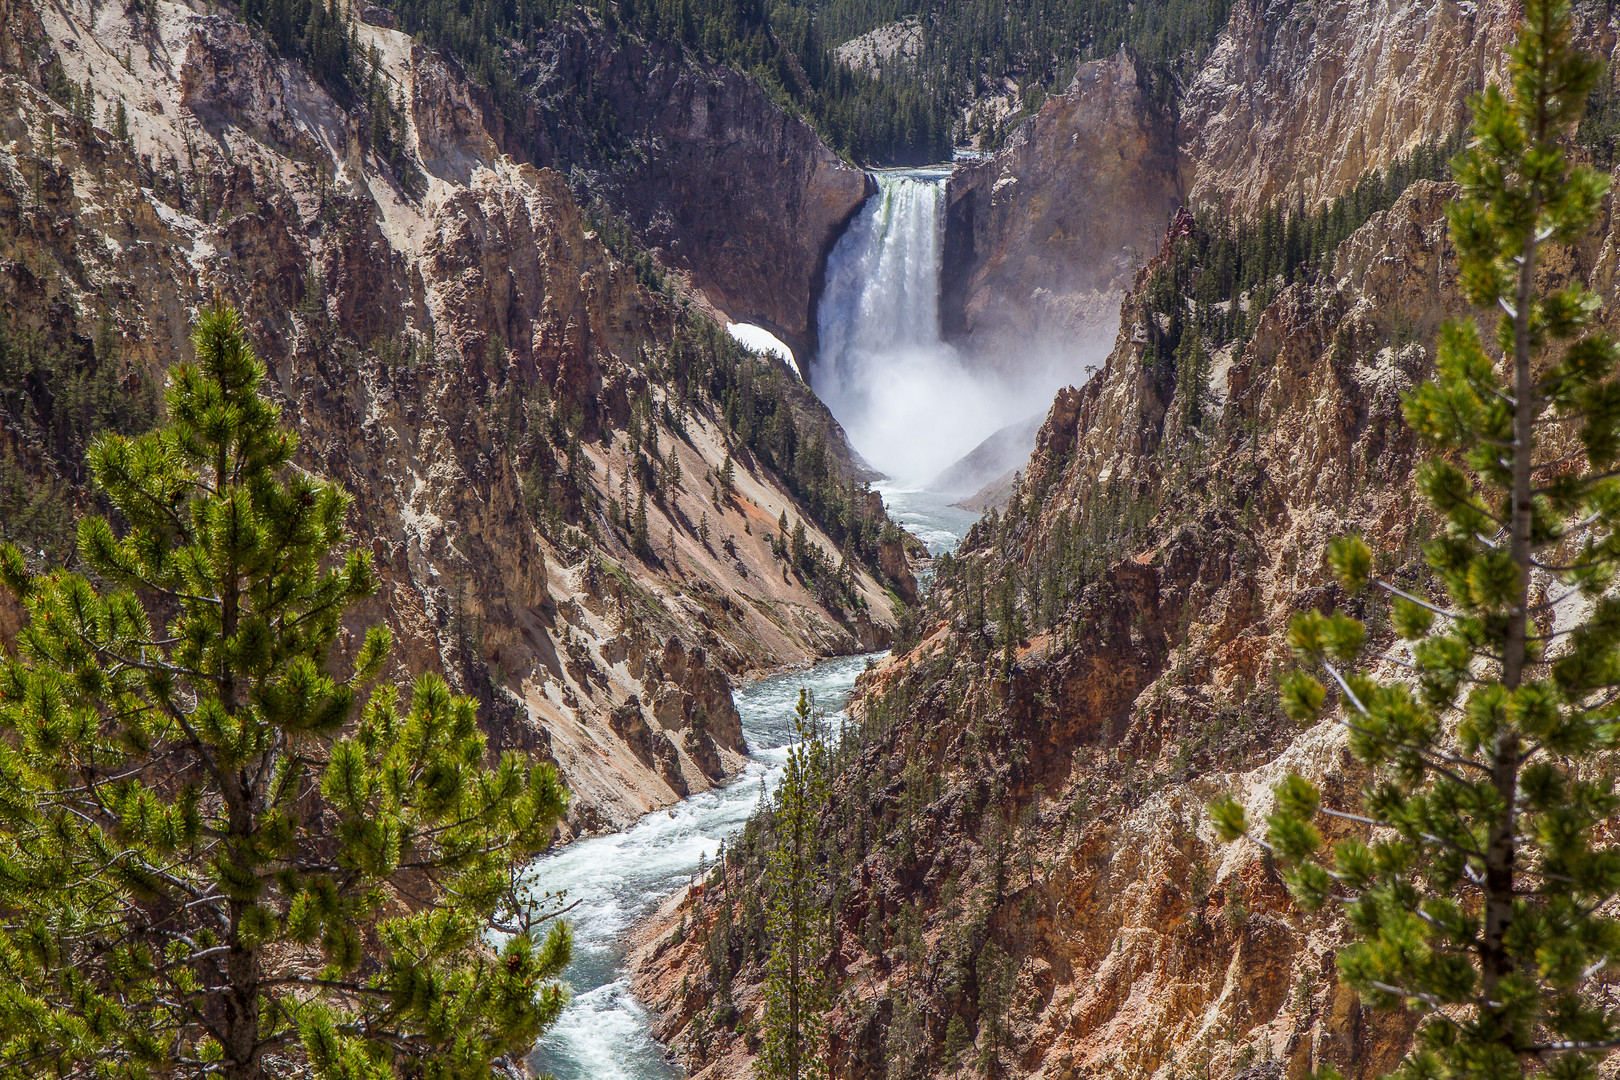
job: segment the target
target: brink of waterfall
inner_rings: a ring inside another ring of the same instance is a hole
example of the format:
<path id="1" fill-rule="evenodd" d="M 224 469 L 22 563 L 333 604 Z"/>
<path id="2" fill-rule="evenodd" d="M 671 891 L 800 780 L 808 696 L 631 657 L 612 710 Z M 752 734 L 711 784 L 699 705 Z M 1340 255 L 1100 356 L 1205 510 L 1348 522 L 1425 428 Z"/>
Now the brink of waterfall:
<path id="1" fill-rule="evenodd" d="M 843 425 L 853 445 L 869 463 L 899 484 L 924 486 L 999 429 L 1025 418 L 1049 402 L 1053 390 L 1065 380 L 1048 371 L 1012 379 L 1001 373 L 1018 365 L 976 363 L 941 338 L 940 288 L 945 242 L 947 168 L 877 172 L 877 190 L 835 246 L 827 266 L 825 288 L 818 311 L 819 352 L 812 365 L 812 386 Z"/>

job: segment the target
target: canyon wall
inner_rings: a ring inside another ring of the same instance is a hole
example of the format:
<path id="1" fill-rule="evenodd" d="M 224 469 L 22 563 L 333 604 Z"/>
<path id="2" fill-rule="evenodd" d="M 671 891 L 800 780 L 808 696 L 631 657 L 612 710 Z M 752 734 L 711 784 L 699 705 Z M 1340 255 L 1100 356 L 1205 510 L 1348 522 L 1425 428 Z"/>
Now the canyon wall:
<path id="1" fill-rule="evenodd" d="M 1334 585 L 1323 554 L 1330 538 L 1356 531 L 1372 544 L 1378 571 L 1415 590 L 1435 589 L 1420 551 L 1436 528 L 1412 486 L 1421 450 L 1401 415 L 1401 395 L 1432 374 L 1440 322 L 1472 314 L 1460 295 L 1444 211 L 1457 189 L 1424 179 L 1345 239 L 1322 270 L 1233 300 L 1248 330 L 1207 342 L 1207 368 L 1195 382 L 1160 345 L 1176 315 L 1192 309 L 1193 216 L 1178 214 L 1129 284 L 1112 353 L 1084 385 L 1058 393 L 1021 481 L 937 572 L 913 641 L 861 683 L 822 825 L 823 897 L 831 912 L 829 1066 L 838 1077 L 1234 1078 L 1300 1080 L 1327 1064 L 1356 1079 L 1384 1075 L 1409 1045 L 1412 1016 L 1371 1011 L 1336 976 L 1343 925 L 1294 906 L 1273 863 L 1253 844 L 1220 845 L 1205 811 L 1210 799 L 1233 792 L 1258 820 L 1269 811 L 1272 785 L 1292 770 L 1317 783 L 1328 806 L 1351 806 L 1366 779 L 1332 720 L 1301 729 L 1281 713 L 1275 677 L 1291 663 L 1285 632 L 1293 613 L 1318 607 L 1367 617 L 1375 652 L 1393 640 L 1388 623 Z M 1275 199 L 1313 204 L 1455 124 L 1457 103 L 1485 77 L 1507 30 L 1503 11 L 1444 6 L 1243 4 L 1182 109 L 1181 168 L 1194 204 L 1249 212 Z M 677 898 L 644 935 L 635 984 L 694 1078 L 747 1076 L 763 1009 L 763 954 L 749 890 L 768 843 L 742 842 L 702 895 Z M 1597 226 L 1577 244 L 1547 252 L 1543 285 L 1583 278 L 1603 297 L 1607 327 L 1620 329 L 1620 224 L 1612 195 Z M 1580 40 L 1613 51 L 1613 13 L 1585 10 Z"/>
<path id="2" fill-rule="evenodd" d="M 1124 50 L 1113 58 L 1082 65 L 1064 95 L 1053 95 L 993 158 L 959 168 L 949 181 L 945 263 L 941 305 L 944 332 L 986 367 L 1012 369 L 1028 361 L 1030 348 L 1088 353 L 1092 363 L 1104 354 L 1117 326 L 1118 303 L 1135 269 L 1153 253 L 1167 217 L 1181 202 L 1174 120 L 1149 99 L 1139 60 Z"/>
<path id="3" fill-rule="evenodd" d="M 1513 32 L 1513 11 L 1507 3 L 1491 0 L 1475 5 L 1439 0 L 1387 3 L 1382 0 L 1323 0 L 1301 3 L 1237 0 L 1227 29 L 1186 93 L 1180 113 L 1189 202 L 1254 213 L 1272 201 L 1302 199 L 1308 208 L 1341 194 L 1367 173 L 1378 170 L 1424 141 L 1437 141 L 1466 123 L 1466 99 L 1498 75 Z"/>
<path id="4" fill-rule="evenodd" d="M 1135 271 L 1156 253 L 1168 215 L 1182 203 L 1247 215 L 1278 201 L 1315 207 L 1424 143 L 1438 143 L 1464 123 L 1466 98 L 1494 76 L 1511 30 L 1511 11 L 1503 2 L 1461 6 L 1449 0 L 1391 3 L 1375 0 L 1334 0 L 1318 3 L 1239 0 L 1223 33 L 1172 111 L 1152 100 L 1142 63 L 1128 52 L 1082 65 L 1064 95 L 1054 95 L 989 159 L 959 168 L 951 181 L 942 310 L 945 332 L 984 366 L 1017 369 L 1037 353 L 1073 352 L 1076 375 L 1102 358 L 1118 324 L 1118 307 Z M 1597 15 L 1584 28 L 1601 37 Z"/>
<path id="5" fill-rule="evenodd" d="M 357 25 L 356 44 L 379 59 L 374 75 L 402 107 L 388 155 L 365 108 L 344 103 L 235 19 L 163 0 L 135 8 L 3 0 L 0 49 L 0 279 L 10 340 L 42 342 L 88 368 L 116 364 L 126 387 L 160 384 L 164 368 L 184 355 L 196 306 L 220 294 L 243 310 L 285 418 L 300 435 L 299 463 L 335 479 L 356 496 L 351 531 L 374 555 L 384 587 L 351 616 L 352 629 L 382 619 L 396 631 L 398 672 L 436 670 L 479 699 L 493 742 L 555 759 L 575 796 L 571 829 L 617 826 L 736 770 L 743 748 L 729 681 L 766 668 L 880 646 L 894 617 L 889 594 L 871 571 L 852 564 L 847 589 L 831 589 L 779 556 L 778 517 L 801 520 L 833 566 L 841 548 L 784 473 L 748 449 L 709 395 L 743 370 L 722 333 L 668 292 L 651 289 L 594 231 L 562 174 L 503 155 L 478 94 L 446 62 L 396 30 Z M 750 401 L 791 417 L 802 442 L 839 454 L 837 425 L 782 366 L 752 360 Z M 758 90 L 723 79 L 707 89 L 716 114 L 731 110 L 804 151 L 803 125 L 761 110 Z M 38 477 L 51 464 L 25 413 L 15 413 L 0 433 L 7 456 Z M 774 220 L 780 237 L 820 213 L 834 219 L 860 200 L 860 174 L 841 201 L 804 174 L 810 218 Z M 691 128 L 681 155 L 736 153 L 734 127 Z M 840 527 L 882 531 L 856 490 Z M 802 244 L 801 277 L 826 238 L 811 223 Z M 632 510 L 644 489 L 645 543 L 631 541 Z M 781 284 L 782 302 L 802 310 L 807 281 Z M 769 292 L 772 279 L 755 264 L 739 280 Z M 735 490 L 718 485 L 723 462 L 734 461 Z M 842 169 L 807 147 L 818 169 Z M 776 177 L 778 201 L 796 180 Z M 72 493 L 72 477 L 43 477 Z"/>
<path id="6" fill-rule="evenodd" d="M 676 44 L 622 40 L 594 25 L 569 21 L 540 36 L 527 56 L 529 118 L 511 140 L 536 162 L 570 170 L 586 188 L 626 216 L 665 266 L 680 272 L 727 319 L 763 325 L 792 348 L 804 367 L 816 346 L 816 311 L 826 254 L 874 186 L 864 172 L 838 159 L 802 118 L 783 111 L 752 81 L 726 68 L 697 64 Z"/>
<path id="7" fill-rule="evenodd" d="M 1424 144 L 1437 145 L 1465 124 L 1467 98 L 1500 75 L 1513 30 L 1514 9 L 1500 0 L 1474 5 L 1441 0 L 1388 3 L 1383 0 L 1239 0 L 1212 51 L 1186 87 L 1173 113 L 1149 99 L 1142 64 L 1128 53 L 1082 65 L 1065 94 L 1052 96 L 992 158 L 962 166 L 952 178 L 942 310 L 946 333 L 989 364 L 1012 364 L 1030 341 L 1068 340 L 1081 348 L 1100 339 L 1099 360 L 1117 325 L 1117 308 L 1135 270 L 1156 253 L 1167 215 L 1181 204 L 1251 216 L 1274 202 L 1315 208 Z M 1586 4 L 1577 11 L 1578 36 L 1605 55 L 1615 47 L 1612 16 L 1600 5 Z"/>

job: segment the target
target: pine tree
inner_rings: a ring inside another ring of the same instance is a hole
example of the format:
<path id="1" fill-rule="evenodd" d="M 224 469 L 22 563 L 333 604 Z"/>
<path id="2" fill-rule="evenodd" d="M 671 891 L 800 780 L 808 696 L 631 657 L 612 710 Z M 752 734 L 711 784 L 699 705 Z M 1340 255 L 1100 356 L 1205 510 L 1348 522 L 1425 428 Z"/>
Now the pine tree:
<path id="1" fill-rule="evenodd" d="M 1511 60 L 1512 99 L 1494 86 L 1475 98 L 1473 140 L 1452 165 L 1463 195 L 1448 211 L 1463 291 L 1470 302 L 1497 314 L 1496 362 L 1471 320 L 1441 330 L 1437 377 L 1406 400 L 1407 421 L 1438 453 L 1420 471 L 1420 488 L 1448 527 L 1425 553 L 1450 603 L 1377 583 L 1392 599 L 1395 628 L 1410 644 L 1410 681 L 1376 681 L 1363 661 L 1364 626 L 1345 614 L 1300 616 L 1290 632 L 1297 655 L 1328 675 L 1353 753 L 1375 771 L 1358 814 L 1322 807 L 1320 791 L 1296 775 L 1276 788 L 1276 807 L 1255 837 L 1284 859 L 1293 893 L 1308 908 L 1340 904 L 1357 942 L 1339 953 L 1340 973 L 1376 1005 L 1416 1009 L 1427 1017 L 1398 1076 L 1514 1078 L 1531 1071 L 1565 1080 L 1594 1077 L 1600 1057 L 1620 1044 L 1620 1024 L 1593 992 L 1604 968 L 1620 958 L 1620 930 L 1611 903 L 1620 889 L 1620 853 L 1598 839 L 1620 807 L 1601 754 L 1620 745 L 1615 688 L 1620 682 L 1620 599 L 1611 590 L 1620 566 L 1620 384 L 1613 378 L 1620 351 L 1610 336 L 1592 329 L 1597 302 L 1578 282 L 1556 292 L 1537 292 L 1536 276 L 1543 245 L 1571 243 L 1593 222 L 1606 185 L 1593 171 L 1571 167 L 1560 144 L 1579 118 L 1598 66 L 1572 48 L 1568 6 L 1561 0 L 1527 0 Z M 1363 541 L 1348 537 L 1331 548 L 1333 570 L 1351 592 L 1368 584 L 1371 552 Z M 1303 670 L 1285 680 L 1284 699 L 1293 716 L 1311 718 L 1327 699 L 1323 684 Z M 1324 855 L 1316 814 L 1371 827 L 1370 839 L 1346 838 Z M 1228 840 L 1249 831 L 1244 811 L 1229 799 L 1213 807 L 1217 825 Z"/>
<path id="2" fill-rule="evenodd" d="M 1001 584 L 997 615 L 998 629 L 1003 651 L 1000 677 L 1004 682 L 1009 678 L 1016 663 L 1018 649 L 1024 636 L 1021 614 L 1016 599 L 1016 586 L 1010 578 L 1004 578 Z"/>
<path id="3" fill-rule="evenodd" d="M 1205 399 L 1208 393 L 1208 358 L 1195 318 L 1194 324 L 1186 328 L 1178 345 L 1176 357 L 1177 384 L 1175 402 L 1181 423 L 1187 428 L 1195 428 L 1202 422 Z"/>
<path id="4" fill-rule="evenodd" d="M 771 814 L 774 844 L 768 859 L 766 882 L 769 900 L 767 927 L 773 943 L 767 966 L 762 1075 L 780 1080 L 813 1080 L 825 1076 L 825 1060 L 817 1051 L 823 1040 L 827 994 L 819 968 L 828 949 L 828 927 L 818 895 L 816 829 L 825 805 L 829 755 L 825 735 L 807 690 L 801 690 L 793 721 L 797 745 L 790 751 Z"/>
<path id="5" fill-rule="evenodd" d="M 520 895 L 517 874 L 547 842 L 566 800 L 551 766 L 526 767 L 510 753 L 489 769 L 472 699 L 454 697 L 437 676 L 418 679 L 402 715 L 388 686 L 368 690 L 386 665 L 391 639 L 382 627 L 368 629 L 350 662 L 333 654 L 345 608 L 377 587 L 366 553 L 332 554 L 344 545 L 348 496 L 291 465 L 297 441 L 259 392 L 265 378 L 233 310 L 219 303 L 202 314 L 194 338 L 196 361 L 172 369 L 168 426 L 138 438 L 103 436 L 89 452 L 91 473 L 124 525 L 93 516 L 79 522 L 79 555 L 108 592 L 75 573 L 30 574 L 15 547 L 0 546 L 0 578 L 24 603 L 29 620 L 0 676 L 0 1075 L 207 1076 L 252 1080 L 289 1068 L 319 1078 L 419 1075 L 487 1078 L 493 1059 L 524 1054 L 559 1012 L 564 996 L 552 979 L 569 957 L 570 936 L 560 923 L 537 941 L 544 918 Z M 497 951 L 480 943 L 498 911 L 510 936 Z"/>
<path id="6" fill-rule="evenodd" d="M 673 497 L 675 492 L 680 488 L 683 476 L 678 454 L 672 445 L 671 450 L 664 460 L 664 477 L 662 485 Z"/>
<path id="7" fill-rule="evenodd" d="M 51 99 L 72 110 L 78 93 L 76 85 L 69 80 L 59 58 L 53 57 L 46 67 L 44 74 L 44 88 Z"/>
<path id="8" fill-rule="evenodd" d="M 631 547 L 638 554 L 646 554 L 649 549 L 649 541 L 646 494 L 642 492 L 638 497 L 636 509 L 631 525 Z"/>
<path id="9" fill-rule="evenodd" d="M 811 545 L 802 520 L 796 519 L 791 536 L 791 547 L 792 559 L 795 566 L 802 570 L 808 568 L 811 556 Z"/>
<path id="10" fill-rule="evenodd" d="M 725 457 L 719 476 L 719 485 L 722 495 L 726 498 L 731 498 L 735 492 L 735 470 L 733 460 L 729 452 Z"/>

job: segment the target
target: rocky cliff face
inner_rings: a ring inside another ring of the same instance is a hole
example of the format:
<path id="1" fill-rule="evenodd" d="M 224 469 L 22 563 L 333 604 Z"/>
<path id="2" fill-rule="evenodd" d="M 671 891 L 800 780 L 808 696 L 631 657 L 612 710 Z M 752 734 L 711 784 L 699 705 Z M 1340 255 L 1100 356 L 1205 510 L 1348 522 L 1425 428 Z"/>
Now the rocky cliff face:
<path id="1" fill-rule="evenodd" d="M 1083 64 L 1065 94 L 1051 97 L 993 158 L 958 170 L 949 181 L 945 265 L 941 306 L 945 332 L 988 365 L 1014 366 L 1028 360 L 1031 347 L 1102 356 L 1117 327 L 1118 303 L 1136 267 L 1152 253 L 1167 217 L 1181 202 L 1174 120 L 1149 101 L 1137 59 L 1123 51 L 1113 59 Z"/>
<path id="2" fill-rule="evenodd" d="M 1392 4 L 1354 0 L 1301 3 L 1238 0 L 1227 29 L 1187 92 L 1181 115 L 1189 200 L 1196 205 L 1220 204 L 1251 214 L 1274 200 L 1302 198 L 1309 207 L 1344 192 L 1361 176 L 1381 168 L 1423 141 L 1436 139 L 1464 125 L 1466 99 L 1495 74 L 1513 33 L 1511 6 L 1491 0 L 1477 5 L 1428 0 Z"/>
<path id="3" fill-rule="evenodd" d="M 829 151 L 806 122 L 779 109 L 756 84 L 727 68 L 698 66 L 676 45 L 621 40 L 591 24 L 569 23 L 542 36 L 530 52 L 529 129 L 513 138 L 537 163 L 565 165 L 581 175 L 585 187 L 625 215 L 666 266 L 682 271 L 715 309 L 731 320 L 761 324 L 787 343 L 802 360 L 814 353 L 817 303 L 826 255 L 872 188 L 867 176 Z"/>
<path id="4" fill-rule="evenodd" d="M 915 645 L 866 680 L 825 823 L 836 995 L 830 1023 L 835 1074 L 853 1077 L 977 1074 L 1047 1077 L 1303 1077 L 1327 1063 L 1354 1077 L 1377 1076 L 1395 1064 L 1411 1032 L 1405 1016 L 1369 1013 L 1334 974 L 1341 930 L 1292 906 L 1275 871 L 1252 845 L 1218 845 L 1203 808 L 1225 791 L 1264 814 L 1271 785 L 1290 770 L 1317 781 L 1329 803 L 1350 802 L 1363 782 L 1333 722 L 1298 731 L 1278 710 L 1274 673 L 1289 660 L 1283 632 L 1294 611 L 1347 604 L 1323 566 L 1327 539 L 1354 530 L 1372 542 L 1383 571 L 1419 590 L 1430 586 L 1418 552 L 1433 526 L 1418 508 L 1410 479 L 1420 453 L 1400 414 L 1400 394 L 1431 373 L 1435 332 L 1442 319 L 1463 314 L 1443 212 L 1453 189 L 1424 180 L 1343 243 L 1329 276 L 1282 290 L 1261 312 L 1253 337 L 1214 356 L 1206 420 L 1189 424 L 1177 398 L 1185 390 L 1151 345 L 1164 316 L 1151 288 L 1193 222 L 1173 222 L 1166 253 L 1137 276 L 1113 353 L 1091 381 L 1059 394 L 1006 514 L 983 520 L 937 577 Z M 637 984 L 696 1076 L 739 1076 L 761 1001 L 749 911 L 710 893 L 665 912 L 686 927 L 683 941 L 649 933 Z M 1620 244 L 1612 211 L 1594 234 L 1548 261 L 1549 284 L 1577 273 L 1603 292 L 1611 325 L 1620 324 Z M 757 870 L 759 854 L 740 845 L 728 872 L 733 897 Z"/>
<path id="5" fill-rule="evenodd" d="M 1228 25 L 1172 115 L 1149 100 L 1139 63 L 1127 54 L 1082 65 L 1067 93 L 1051 98 L 992 159 L 959 169 L 951 182 L 943 315 L 946 331 L 988 364 L 1028 362 L 1031 343 L 1057 343 L 1099 361 L 1117 327 L 1117 309 L 1135 270 L 1156 253 L 1167 216 L 1182 203 L 1251 215 L 1277 201 L 1316 206 L 1422 144 L 1438 142 L 1463 125 L 1466 99 L 1493 76 L 1512 29 L 1512 12 L 1505 4 L 1459 5 L 1446 0 L 1391 5 L 1360 0 L 1303 3 L 1239 0 Z M 1606 50 L 1613 45 L 1608 16 L 1594 9 L 1582 30 Z"/>
<path id="6" fill-rule="evenodd" d="M 576 795 L 573 828 L 617 825 L 734 770 L 743 747 L 728 679 L 767 667 L 880 645 L 892 616 L 884 588 L 860 569 L 841 593 L 783 563 L 771 538 L 780 515 L 801 520 L 835 565 L 839 548 L 778 470 L 748 451 L 709 395 L 748 369 L 753 402 L 780 401 L 806 442 L 835 447 L 837 426 L 785 372 L 736 356 L 706 320 L 646 286 L 594 233 L 561 175 L 501 155 L 473 91 L 436 56 L 386 27 L 357 26 L 357 43 L 380 58 L 376 74 L 402 103 L 402 163 L 386 163 L 363 111 L 350 111 L 234 20 L 166 1 L 126 9 L 6 0 L 0 52 L 0 265 L 8 332 L 75 349 L 150 383 L 184 350 L 194 307 L 217 292 L 245 311 L 286 417 L 300 433 L 300 460 L 355 493 L 354 536 L 373 551 L 385 585 L 354 621 L 386 620 L 395 630 L 402 670 L 438 669 L 481 699 L 494 742 L 554 757 Z M 733 153 L 736 127 L 689 128 L 683 155 Z M 717 114 L 739 109 L 763 126 L 765 115 L 728 99 L 739 87 L 721 80 L 706 90 Z M 12 425 L 1 435 L 15 459 L 44 467 L 26 429 Z M 836 218 L 845 205 L 812 192 L 803 198 Z M 723 494 L 715 481 L 730 454 L 736 489 Z M 114 137 L 116 107 L 126 116 L 129 138 Z M 798 129 L 777 114 L 778 139 Z"/>

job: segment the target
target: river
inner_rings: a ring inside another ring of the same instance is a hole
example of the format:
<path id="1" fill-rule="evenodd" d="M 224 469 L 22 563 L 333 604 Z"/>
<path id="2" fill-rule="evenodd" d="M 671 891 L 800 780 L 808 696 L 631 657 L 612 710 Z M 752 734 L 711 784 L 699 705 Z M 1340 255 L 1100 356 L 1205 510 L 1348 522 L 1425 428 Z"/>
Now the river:
<path id="1" fill-rule="evenodd" d="M 761 784 L 773 788 L 791 741 L 791 718 L 801 686 L 812 690 L 818 704 L 835 722 L 869 656 L 830 659 L 805 670 L 769 677 L 736 689 L 735 698 L 752 758 L 742 775 L 726 785 L 688 798 L 667 811 L 655 811 L 624 832 L 577 841 L 536 864 L 536 885 L 547 891 L 567 890 L 568 902 L 580 902 L 567 916 L 575 936 L 574 960 L 564 974 L 573 999 L 530 1060 L 538 1072 L 566 1080 L 672 1080 L 680 1075 L 650 1035 L 648 1014 L 632 993 L 624 963 L 631 929 L 692 878 L 701 860 L 712 861 L 721 841 L 738 833 L 761 798 Z M 890 514 L 903 522 L 936 553 L 953 548 L 976 515 L 950 507 L 942 497 L 914 489 L 883 488 Z"/>
<path id="2" fill-rule="evenodd" d="M 564 977 L 575 995 L 566 1012 L 539 1047 L 533 1064 L 562 1080 L 640 1080 L 677 1076 L 650 1035 L 644 1010 L 631 993 L 624 965 L 628 930 L 689 881 L 702 859 L 712 861 L 721 841 L 738 832 L 761 799 L 761 782 L 773 787 L 791 740 L 791 718 L 801 686 L 810 689 L 830 717 L 843 709 L 857 675 L 866 667 L 868 656 L 827 660 L 809 669 L 766 678 L 737 689 L 735 697 L 752 757 L 743 774 L 725 786 L 692 796 L 667 811 L 655 811 L 624 832 L 578 841 L 537 865 L 537 882 L 546 890 L 567 889 L 568 901 L 581 901 L 567 916 L 575 936 L 575 957 Z"/>
<path id="3" fill-rule="evenodd" d="M 951 505 L 949 498 L 914 486 L 885 481 L 873 486 L 881 493 L 889 516 L 924 543 L 933 557 L 945 552 L 953 552 L 969 528 L 978 518 L 979 514 Z"/>

